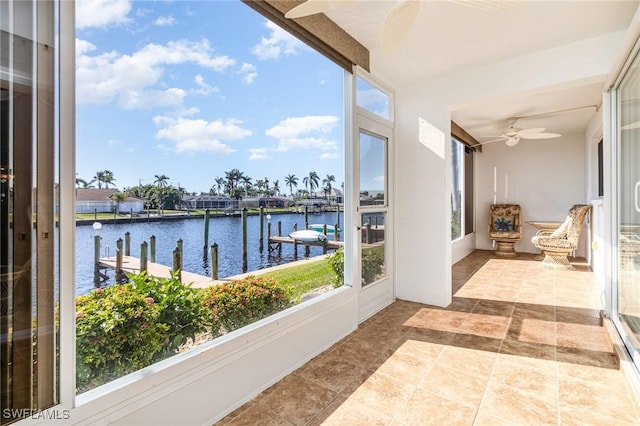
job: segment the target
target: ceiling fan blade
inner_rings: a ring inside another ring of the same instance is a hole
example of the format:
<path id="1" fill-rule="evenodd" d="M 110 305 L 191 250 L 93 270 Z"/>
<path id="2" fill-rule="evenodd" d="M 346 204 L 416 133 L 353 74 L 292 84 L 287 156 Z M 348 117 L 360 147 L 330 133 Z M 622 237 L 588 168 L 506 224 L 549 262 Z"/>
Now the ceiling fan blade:
<path id="1" fill-rule="evenodd" d="M 538 133 L 526 134 L 520 133 L 519 136 L 524 139 L 548 139 L 561 137 L 563 135 L 556 133 Z"/>
<path id="2" fill-rule="evenodd" d="M 545 128 L 528 128 L 526 129 L 522 129 L 519 131 L 517 133 L 522 136 L 523 135 L 527 134 L 540 133 L 545 131 L 547 129 Z"/>
<path id="3" fill-rule="evenodd" d="M 480 145 L 490 144 L 490 143 L 506 141 L 509 138 L 504 137 L 501 137 L 491 140 L 480 143 Z"/>
<path id="4" fill-rule="evenodd" d="M 385 20 L 381 39 L 382 41 L 382 49 L 384 53 L 391 53 L 399 44 L 402 40 L 409 32 L 419 10 L 419 0 L 399 0 L 390 10 Z"/>
<path id="5" fill-rule="evenodd" d="M 341 6 L 355 0 L 308 0 L 285 13 L 285 18 L 290 19 L 300 18 L 320 13 L 322 13 Z"/>

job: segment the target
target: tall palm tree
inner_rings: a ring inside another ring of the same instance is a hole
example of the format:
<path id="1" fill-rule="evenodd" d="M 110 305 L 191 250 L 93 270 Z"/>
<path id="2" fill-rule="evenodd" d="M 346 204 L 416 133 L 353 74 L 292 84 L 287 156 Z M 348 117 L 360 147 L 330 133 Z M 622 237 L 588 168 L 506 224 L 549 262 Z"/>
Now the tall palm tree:
<path id="1" fill-rule="evenodd" d="M 236 187 L 238 183 L 243 177 L 245 174 L 236 168 L 232 169 L 232 170 L 225 172 L 226 177 L 225 175 L 228 191 L 230 195 Z"/>
<path id="2" fill-rule="evenodd" d="M 318 188 L 320 179 L 316 172 L 315 171 L 311 171 L 308 176 L 303 179 L 304 182 L 305 180 L 305 185 L 308 189 L 309 195 L 310 197 L 314 190 Z"/>
<path id="3" fill-rule="evenodd" d="M 166 187 L 170 178 L 167 176 L 163 174 L 161 175 L 154 175 L 155 178 L 154 183 L 155 184 L 159 187 Z"/>
<path id="4" fill-rule="evenodd" d="M 263 189 L 265 186 L 265 181 L 261 179 L 258 179 L 255 183 L 255 185 L 258 190 L 258 194 L 259 196 L 263 193 Z"/>
<path id="5" fill-rule="evenodd" d="M 93 180 L 97 182 L 99 190 L 100 189 L 102 188 L 102 184 L 104 181 L 104 171 L 97 171 L 95 177 L 94 175 Z"/>
<path id="6" fill-rule="evenodd" d="M 334 175 L 327 175 L 325 179 L 324 178 L 322 182 L 324 186 L 325 198 L 326 200 L 331 192 L 332 188 L 332 182 L 335 182 L 336 180 Z"/>
<path id="7" fill-rule="evenodd" d="M 248 176 L 244 175 L 242 175 L 241 180 L 242 180 L 245 193 L 245 196 L 248 196 L 248 192 L 252 185 L 252 178 Z"/>
<path id="8" fill-rule="evenodd" d="M 222 189 L 225 185 L 225 179 L 220 177 L 216 177 L 214 180 L 214 184 L 211 188 L 210 192 L 215 194 L 217 195 L 221 195 L 222 193 Z"/>
<path id="9" fill-rule="evenodd" d="M 105 188 L 109 188 L 109 185 L 113 185 L 115 188 L 115 184 L 112 183 L 117 179 L 115 179 L 112 171 L 108 170 L 104 170 L 103 172 L 103 176 L 102 180 L 105 185 Z"/>
<path id="10" fill-rule="evenodd" d="M 272 191 L 275 196 L 276 194 L 276 196 L 280 194 L 279 180 L 275 180 L 273 183 Z"/>
<path id="11" fill-rule="evenodd" d="M 298 182 L 298 178 L 293 174 L 288 174 L 285 178 L 284 180 L 286 185 L 289 187 L 291 196 L 293 197 L 293 187 L 297 187 Z"/>

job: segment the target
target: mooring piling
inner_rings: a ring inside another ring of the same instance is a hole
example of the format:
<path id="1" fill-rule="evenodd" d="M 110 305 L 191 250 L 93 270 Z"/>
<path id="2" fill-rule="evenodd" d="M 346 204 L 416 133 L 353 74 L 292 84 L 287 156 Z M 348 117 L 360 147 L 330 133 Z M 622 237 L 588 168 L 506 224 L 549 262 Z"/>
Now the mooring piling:
<path id="1" fill-rule="evenodd" d="M 144 272 L 147 271 L 148 265 L 147 256 L 148 244 L 145 240 L 142 244 L 141 242 L 140 251 L 140 272 Z"/>
<path id="2" fill-rule="evenodd" d="M 214 242 L 214 243 L 211 247 L 211 255 L 212 263 L 211 276 L 213 280 L 218 280 L 218 244 Z"/>
<path id="3" fill-rule="evenodd" d="M 99 235 L 95 235 L 94 238 L 94 285 L 99 286 L 101 281 L 100 276 L 100 270 L 99 266 L 100 258 L 100 241 L 101 237 Z"/>
<path id="4" fill-rule="evenodd" d="M 248 268 L 247 235 L 247 217 L 248 213 L 246 207 L 244 207 L 241 212 L 242 222 L 242 269 L 243 273 L 246 273 Z"/>
<path id="5" fill-rule="evenodd" d="M 151 263 L 155 263 L 156 259 L 156 238 L 153 234 L 150 238 L 150 256 L 149 258 Z"/>
<path id="6" fill-rule="evenodd" d="M 116 283 L 122 282 L 124 277 L 122 269 L 123 261 L 123 241 L 121 238 L 116 241 L 116 268 L 115 275 Z"/>
<path id="7" fill-rule="evenodd" d="M 309 229 L 308 214 L 308 205 L 305 204 L 304 209 L 304 221 L 305 229 Z"/>
<path id="8" fill-rule="evenodd" d="M 126 256 L 130 256 L 130 242 L 131 244 L 130 237 L 130 232 L 127 231 L 125 234 L 124 245 L 124 255 Z"/>
<path id="9" fill-rule="evenodd" d="M 263 252 L 264 232 L 264 207 L 260 205 L 259 212 L 259 252 L 261 253 Z"/>
<path id="10" fill-rule="evenodd" d="M 209 230 L 210 214 L 210 210 L 206 208 L 204 215 L 204 244 L 203 246 L 204 248 L 205 253 L 208 246 Z"/>
<path id="11" fill-rule="evenodd" d="M 178 238 L 176 248 L 178 249 L 180 253 L 180 256 L 179 261 L 180 259 L 179 267 L 178 269 L 182 270 L 183 268 L 183 240 Z"/>
<path id="12" fill-rule="evenodd" d="M 172 256 L 172 270 L 173 272 L 178 274 L 178 277 L 181 281 L 181 270 L 180 266 L 182 262 L 181 256 L 181 252 L 177 246 L 173 251 Z"/>

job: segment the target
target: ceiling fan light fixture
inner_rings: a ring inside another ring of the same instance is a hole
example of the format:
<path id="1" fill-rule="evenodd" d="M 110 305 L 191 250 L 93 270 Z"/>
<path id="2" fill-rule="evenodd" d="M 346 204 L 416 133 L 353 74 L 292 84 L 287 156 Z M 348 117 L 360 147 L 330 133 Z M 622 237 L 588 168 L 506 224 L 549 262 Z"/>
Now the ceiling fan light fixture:
<path id="1" fill-rule="evenodd" d="M 517 135 L 513 136 L 508 138 L 505 143 L 506 143 L 507 146 L 512 147 L 518 144 L 520 140 L 520 137 Z"/>
<path id="2" fill-rule="evenodd" d="M 400 0 L 393 5 L 387 16 L 384 23 L 382 37 L 382 51 L 387 54 L 392 52 L 399 44 L 409 32 L 418 14 L 420 4 L 419 0 Z"/>

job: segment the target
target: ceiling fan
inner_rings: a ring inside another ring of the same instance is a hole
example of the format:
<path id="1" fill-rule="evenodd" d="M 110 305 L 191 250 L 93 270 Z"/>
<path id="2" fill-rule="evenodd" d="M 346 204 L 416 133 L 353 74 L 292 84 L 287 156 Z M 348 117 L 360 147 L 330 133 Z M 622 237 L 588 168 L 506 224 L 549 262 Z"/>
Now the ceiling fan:
<path id="1" fill-rule="evenodd" d="M 420 4 L 420 0 L 397 0 L 387 14 L 383 27 L 381 38 L 381 46 L 384 53 L 389 53 L 395 49 L 409 32 L 417 16 Z M 285 13 L 285 18 L 292 19 L 300 18 L 320 13 L 326 12 L 357 0 L 307 0 Z M 512 0 L 447 0 L 451 2 L 484 10 L 513 8 L 519 2 Z"/>
<path id="2" fill-rule="evenodd" d="M 495 142 L 505 141 L 506 145 L 512 147 L 518 144 L 521 139 L 548 139 L 561 137 L 563 135 L 556 133 L 545 133 L 546 128 L 530 128 L 526 129 L 516 128 L 515 125 L 518 119 L 517 117 L 512 117 L 507 120 L 509 127 L 503 130 L 499 137 L 490 136 L 495 138 L 480 144 L 482 145 Z"/>

